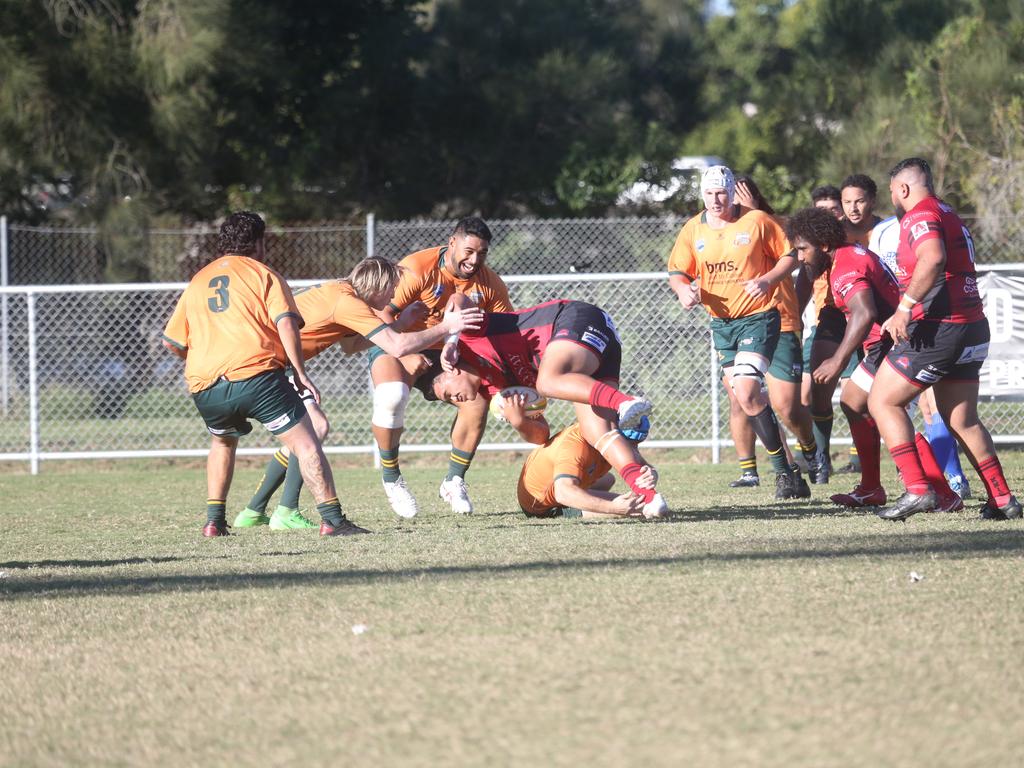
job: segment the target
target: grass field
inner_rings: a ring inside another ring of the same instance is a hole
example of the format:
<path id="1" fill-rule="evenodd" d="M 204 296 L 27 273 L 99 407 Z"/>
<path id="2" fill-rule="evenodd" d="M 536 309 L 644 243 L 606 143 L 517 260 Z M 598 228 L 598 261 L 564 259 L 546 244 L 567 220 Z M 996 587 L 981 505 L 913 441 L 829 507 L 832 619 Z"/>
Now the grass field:
<path id="1" fill-rule="evenodd" d="M 835 510 L 826 496 L 848 487 L 843 475 L 806 503 L 774 503 L 770 490 L 728 490 L 734 467 L 696 464 L 667 453 L 661 457 L 662 486 L 676 516 L 669 523 L 528 521 L 515 509 L 513 489 L 518 466 L 510 459 L 480 461 L 468 478 L 480 515 L 455 517 L 435 497 L 442 457 L 419 458 L 405 471 L 425 510 L 414 522 L 399 521 L 386 511 L 376 473 L 366 468 L 336 469 L 347 513 L 377 535 L 321 541 L 315 532 L 244 531 L 226 540 L 200 538 L 203 473 L 197 466 L 129 465 L 50 467 L 37 478 L 12 472 L 0 476 L 0 762 L 4 765 L 468 765 L 1007 766 L 1024 764 L 1019 718 L 1024 700 L 1020 639 L 1024 633 L 1024 524 L 976 520 L 977 500 L 966 513 L 916 516 L 903 525 Z M 237 473 L 230 509 L 242 507 L 260 472 L 253 464 Z M 1005 452 L 1011 486 L 1024 489 L 1024 454 Z"/>

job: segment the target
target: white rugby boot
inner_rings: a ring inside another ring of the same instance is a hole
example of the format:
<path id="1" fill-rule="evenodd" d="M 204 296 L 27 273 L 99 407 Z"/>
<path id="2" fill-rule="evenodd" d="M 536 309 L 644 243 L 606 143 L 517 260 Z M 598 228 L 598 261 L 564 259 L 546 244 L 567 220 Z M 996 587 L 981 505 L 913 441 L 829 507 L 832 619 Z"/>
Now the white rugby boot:
<path id="1" fill-rule="evenodd" d="M 650 414 L 653 407 L 651 402 L 645 399 L 639 398 L 634 398 L 622 403 L 618 408 L 618 421 L 620 429 L 633 429 L 638 425 L 643 417 Z"/>
<path id="2" fill-rule="evenodd" d="M 456 476 L 457 477 L 447 478 L 442 481 L 439 490 L 439 495 L 441 499 L 450 504 L 452 511 L 461 514 L 473 514 L 474 508 L 468 494 L 468 489 L 463 478 Z"/>
<path id="3" fill-rule="evenodd" d="M 419 513 L 418 503 L 406 484 L 404 477 L 400 477 L 394 482 L 383 481 L 383 486 L 390 504 L 394 512 L 402 518 L 413 518 Z"/>

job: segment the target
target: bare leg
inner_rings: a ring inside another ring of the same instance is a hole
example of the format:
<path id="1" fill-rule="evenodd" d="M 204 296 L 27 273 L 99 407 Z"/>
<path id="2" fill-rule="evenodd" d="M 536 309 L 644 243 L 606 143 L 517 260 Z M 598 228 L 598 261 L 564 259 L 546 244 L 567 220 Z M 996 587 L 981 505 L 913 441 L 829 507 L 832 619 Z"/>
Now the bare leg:
<path id="1" fill-rule="evenodd" d="M 208 489 L 207 498 L 211 500 L 226 500 L 232 482 L 238 438 L 234 437 L 228 437 L 212 436 L 210 449 L 207 460 L 207 475 Z"/>

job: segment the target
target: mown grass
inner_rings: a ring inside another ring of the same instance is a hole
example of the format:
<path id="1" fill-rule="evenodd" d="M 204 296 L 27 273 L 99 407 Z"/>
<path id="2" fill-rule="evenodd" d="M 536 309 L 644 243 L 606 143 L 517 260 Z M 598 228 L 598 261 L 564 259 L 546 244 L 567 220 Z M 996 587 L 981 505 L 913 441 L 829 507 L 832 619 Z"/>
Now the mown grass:
<path id="1" fill-rule="evenodd" d="M 676 515 L 669 523 L 528 521 L 514 507 L 515 462 L 482 461 L 469 475 L 479 515 L 455 517 L 435 497 L 442 457 L 411 462 L 407 474 L 425 509 L 418 520 L 399 521 L 386 511 L 377 476 L 368 468 L 338 468 L 347 513 L 376 535 L 343 540 L 321 540 L 312 532 L 245 531 L 225 540 L 200 539 L 204 483 L 201 468 L 145 465 L 2 477 L 0 524 L 0 762 L 9 765 L 113 764 L 600 765 L 1020 765 L 1024 755 L 1016 721 L 1024 698 L 1019 646 L 1024 620 L 1020 583 L 1024 524 L 980 522 L 975 512 L 916 516 L 905 524 L 887 524 L 870 515 L 837 512 L 826 496 L 847 487 L 842 476 L 805 503 L 775 503 L 769 490 L 728 490 L 734 467 L 693 464 L 671 453 L 661 457 L 662 485 Z M 231 509 L 243 505 L 260 472 L 250 467 L 237 474 Z M 1011 485 L 1024 488 L 1024 455 L 1005 453 Z"/>

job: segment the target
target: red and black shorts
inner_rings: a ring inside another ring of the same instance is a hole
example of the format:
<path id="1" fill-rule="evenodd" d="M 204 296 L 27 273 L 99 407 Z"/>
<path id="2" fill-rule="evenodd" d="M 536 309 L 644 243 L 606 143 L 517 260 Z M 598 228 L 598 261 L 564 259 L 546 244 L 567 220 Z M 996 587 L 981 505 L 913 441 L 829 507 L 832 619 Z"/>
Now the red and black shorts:
<path id="1" fill-rule="evenodd" d="M 564 306 L 553 321 L 550 342 L 568 340 L 588 348 L 597 354 L 600 361 L 598 368 L 591 376 L 599 381 L 618 380 L 620 376 L 622 354 L 621 341 L 614 322 L 606 312 L 597 306 L 585 302 L 571 301 Z"/>
<path id="2" fill-rule="evenodd" d="M 866 392 L 870 392 L 872 383 L 878 370 L 892 346 L 892 339 L 887 335 L 883 335 L 880 340 L 863 350 L 864 357 L 852 372 L 849 380 Z"/>
<path id="3" fill-rule="evenodd" d="M 924 389 L 943 379 L 972 382 L 979 381 L 981 367 L 988 354 L 990 334 L 987 318 L 970 323 L 960 323 L 925 321 L 914 322 L 908 326 L 909 340 L 901 342 L 893 347 L 886 356 L 888 363 L 902 376 L 915 386 Z"/>

